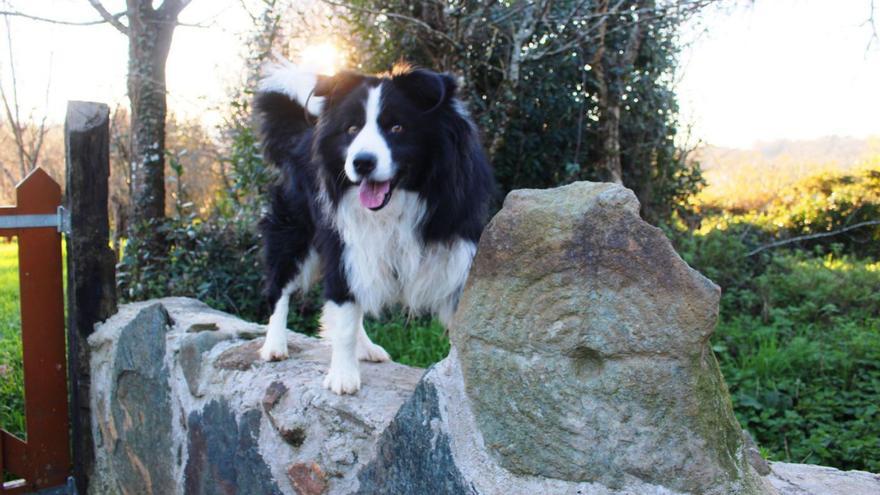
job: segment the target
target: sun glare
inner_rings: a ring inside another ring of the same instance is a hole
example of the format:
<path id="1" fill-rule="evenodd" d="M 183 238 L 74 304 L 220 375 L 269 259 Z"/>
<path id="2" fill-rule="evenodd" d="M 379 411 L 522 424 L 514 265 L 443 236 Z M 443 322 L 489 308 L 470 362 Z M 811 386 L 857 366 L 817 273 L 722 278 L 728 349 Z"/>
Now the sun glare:
<path id="1" fill-rule="evenodd" d="M 340 49 L 332 43 L 328 42 L 310 45 L 302 49 L 300 56 L 300 64 L 304 67 L 324 75 L 333 75 L 341 68 L 343 60 L 343 55 Z"/>

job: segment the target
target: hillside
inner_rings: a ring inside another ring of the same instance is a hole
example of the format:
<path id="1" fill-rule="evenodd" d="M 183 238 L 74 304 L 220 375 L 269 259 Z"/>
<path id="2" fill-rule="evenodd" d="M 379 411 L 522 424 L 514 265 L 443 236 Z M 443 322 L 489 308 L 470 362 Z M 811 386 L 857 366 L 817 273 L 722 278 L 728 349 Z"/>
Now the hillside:
<path id="1" fill-rule="evenodd" d="M 832 136 L 809 140 L 781 140 L 756 143 L 751 149 L 737 149 L 707 145 L 695 151 L 692 157 L 701 164 L 708 185 L 697 197 L 698 204 L 737 210 L 760 209 L 788 186 L 805 177 L 821 171 L 846 170 L 880 156 L 880 135 L 866 138 Z"/>

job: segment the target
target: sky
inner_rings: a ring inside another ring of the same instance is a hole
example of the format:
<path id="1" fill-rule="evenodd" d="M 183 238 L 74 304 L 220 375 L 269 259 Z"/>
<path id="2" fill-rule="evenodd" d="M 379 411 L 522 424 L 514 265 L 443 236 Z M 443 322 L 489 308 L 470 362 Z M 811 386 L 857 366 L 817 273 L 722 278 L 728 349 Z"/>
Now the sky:
<path id="1" fill-rule="evenodd" d="M 783 139 L 807 139 L 829 135 L 862 136 L 880 135 L 880 43 L 866 53 L 871 31 L 863 24 L 868 16 L 870 0 L 759 0 L 740 2 L 740 7 L 707 13 L 699 28 L 688 29 L 682 37 L 689 43 L 682 54 L 677 86 L 683 123 L 691 126 L 692 137 L 720 146 L 747 147 L 756 142 Z M 39 116 L 46 107 L 50 121 L 62 123 L 68 99 L 101 101 L 126 107 L 125 86 L 127 39 L 109 25 L 70 27 L 10 18 L 13 54 L 21 101 Z M 179 115 L 200 117 L 211 125 L 219 122 L 219 113 L 229 89 L 240 80 L 243 39 L 251 23 L 239 0 L 194 0 L 181 14 L 182 22 L 209 24 L 209 28 L 178 27 L 167 66 L 169 107 Z M 91 20 L 99 18 L 85 0 L 8 0 L 15 9 L 31 14 L 67 20 Z M 0 74 L 8 91 L 10 66 L 5 24 L 0 20 Z M 124 0 L 103 0 L 110 12 L 123 10 Z M 45 87 L 49 81 L 48 107 Z"/>
<path id="2" fill-rule="evenodd" d="M 693 133 L 704 142 L 726 147 L 748 147 L 756 142 L 783 139 L 808 139 L 831 135 L 861 137 L 880 134 L 880 43 L 875 43 L 871 51 L 865 52 L 871 38 L 869 26 L 863 24 L 869 15 L 870 0 L 756 0 L 732 11 L 707 15 L 702 36 L 684 35 L 696 39 L 682 54 L 678 90 L 683 122 L 693 124 Z M 878 2 L 877 16 L 880 23 L 880 2 Z"/>

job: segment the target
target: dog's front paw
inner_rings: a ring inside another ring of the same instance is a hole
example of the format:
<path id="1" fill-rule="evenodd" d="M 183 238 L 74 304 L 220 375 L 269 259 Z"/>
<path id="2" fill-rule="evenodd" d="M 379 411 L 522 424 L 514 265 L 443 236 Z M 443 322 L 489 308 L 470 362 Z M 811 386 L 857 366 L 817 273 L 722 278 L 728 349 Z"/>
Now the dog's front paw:
<path id="1" fill-rule="evenodd" d="M 357 355 L 359 360 L 375 362 L 386 362 L 391 360 L 390 355 L 380 346 L 368 341 L 366 342 L 360 341 L 358 342 Z"/>
<path id="2" fill-rule="evenodd" d="M 288 356 L 288 349 L 286 337 L 282 335 L 282 338 L 275 338 L 271 335 L 267 335 L 266 339 L 259 352 L 260 358 L 265 361 L 273 361 L 286 359 Z"/>
<path id="3" fill-rule="evenodd" d="M 345 366 L 331 366 L 323 381 L 323 387 L 330 390 L 339 395 L 346 394 L 354 394 L 359 390 L 361 383 L 359 370 L 355 367 Z"/>

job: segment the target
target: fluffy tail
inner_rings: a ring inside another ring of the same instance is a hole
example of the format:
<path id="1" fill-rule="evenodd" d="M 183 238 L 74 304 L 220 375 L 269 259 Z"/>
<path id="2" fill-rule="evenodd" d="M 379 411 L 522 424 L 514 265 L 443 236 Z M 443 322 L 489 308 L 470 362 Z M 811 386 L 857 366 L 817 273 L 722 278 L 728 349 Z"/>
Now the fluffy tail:
<path id="1" fill-rule="evenodd" d="M 289 157 L 292 147 L 299 141 L 299 137 L 307 133 L 313 126 L 324 104 L 324 98 L 312 95 L 319 76 L 286 61 L 282 61 L 265 65 L 264 76 L 259 83 L 254 105 L 259 121 L 260 135 L 266 159 L 279 167 Z"/>

